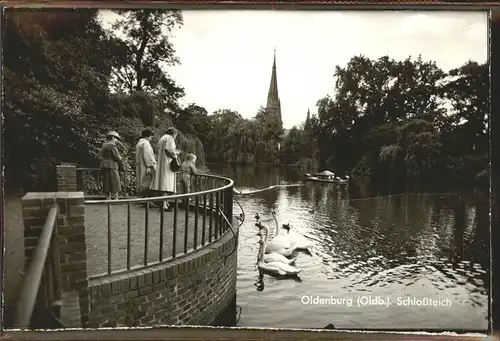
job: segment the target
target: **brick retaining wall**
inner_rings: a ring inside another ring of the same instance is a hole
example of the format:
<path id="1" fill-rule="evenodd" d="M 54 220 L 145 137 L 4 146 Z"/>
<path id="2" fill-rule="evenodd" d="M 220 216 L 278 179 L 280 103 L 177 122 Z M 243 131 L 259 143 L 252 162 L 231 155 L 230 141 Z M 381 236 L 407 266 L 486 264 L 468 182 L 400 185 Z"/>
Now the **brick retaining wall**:
<path id="1" fill-rule="evenodd" d="M 237 251 L 231 254 L 224 263 L 224 256 L 233 251 L 236 240 L 230 230 L 225 236 L 209 246 L 199 249 L 188 255 L 182 256 L 165 264 L 130 272 L 125 275 L 115 275 L 101 279 L 89 280 L 90 299 L 89 328 L 128 326 L 181 325 L 211 325 L 225 309 L 233 304 L 236 292 L 237 258 Z"/>
<path id="2" fill-rule="evenodd" d="M 25 250 L 25 267 L 27 267 L 35 250 L 51 205 L 58 204 L 58 214 L 56 220 L 56 227 L 53 233 L 56 234 L 59 246 L 61 282 L 63 292 L 77 292 L 79 297 L 81 324 L 85 325 L 89 309 L 88 290 L 86 245 L 84 219 L 85 213 L 83 192 L 26 193 L 22 200 L 22 206 L 24 226 Z"/>
<path id="3" fill-rule="evenodd" d="M 56 166 L 57 188 L 58 191 L 73 192 L 77 192 L 77 175 L 76 166 L 72 164 L 62 164 Z"/>

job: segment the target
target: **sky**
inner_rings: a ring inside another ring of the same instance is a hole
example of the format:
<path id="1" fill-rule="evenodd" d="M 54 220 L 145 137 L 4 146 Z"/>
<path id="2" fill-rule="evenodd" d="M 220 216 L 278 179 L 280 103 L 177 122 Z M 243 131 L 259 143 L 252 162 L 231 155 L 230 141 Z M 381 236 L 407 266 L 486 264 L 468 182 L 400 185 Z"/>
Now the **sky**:
<path id="1" fill-rule="evenodd" d="M 470 60 L 482 63 L 486 62 L 488 50 L 487 12 L 403 11 L 316 11 L 209 10 L 184 10 L 183 15 L 184 25 L 173 32 L 173 43 L 181 64 L 166 70 L 177 83 L 185 89 L 186 97 L 180 102 L 185 105 L 195 103 L 205 108 L 210 113 L 218 109 L 230 109 L 238 111 L 244 118 L 254 117 L 260 106 L 265 106 L 270 82 L 274 50 L 276 55 L 278 86 L 284 127 L 288 129 L 303 122 L 309 109 L 312 115 L 317 112 L 316 104 L 319 99 L 334 94 L 334 70 L 337 65 L 344 67 L 352 57 L 361 54 L 373 59 L 386 55 L 397 60 L 422 56 L 423 60 L 432 60 L 446 72 Z M 102 11 L 103 25 L 107 28 L 116 16 L 108 11 Z"/>

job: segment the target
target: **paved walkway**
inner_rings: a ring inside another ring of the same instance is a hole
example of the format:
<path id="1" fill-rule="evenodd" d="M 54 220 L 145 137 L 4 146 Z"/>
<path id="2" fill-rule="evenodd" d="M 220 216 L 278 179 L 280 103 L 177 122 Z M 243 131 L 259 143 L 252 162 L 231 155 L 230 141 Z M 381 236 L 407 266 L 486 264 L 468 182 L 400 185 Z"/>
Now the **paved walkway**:
<path id="1" fill-rule="evenodd" d="M 86 204 L 85 209 L 85 218 L 88 270 L 88 275 L 93 276 L 106 273 L 108 268 L 108 254 L 107 205 L 97 204 Z M 111 264 L 112 272 L 127 268 L 127 204 L 116 204 L 111 206 Z M 145 243 L 145 215 L 146 209 L 142 206 L 133 203 L 131 207 L 131 229 L 130 233 L 131 259 L 131 267 L 144 265 Z M 188 252 L 194 248 L 195 216 L 194 210 L 190 209 L 186 225 L 185 210 L 179 208 L 177 214 L 177 223 L 175 243 L 177 256 L 184 253 L 185 234 L 187 230 L 187 248 Z M 149 208 L 147 258 L 148 263 L 159 262 L 160 237 L 160 221 L 161 211 L 157 208 Z M 163 260 L 171 258 L 173 253 L 174 212 L 164 212 L 163 253 Z M 202 245 L 203 225 L 203 215 L 200 211 L 198 215 L 198 224 L 197 243 L 198 247 Z M 205 222 L 205 245 L 208 241 L 210 222 L 208 215 Z M 215 231 L 215 219 L 212 226 Z"/>

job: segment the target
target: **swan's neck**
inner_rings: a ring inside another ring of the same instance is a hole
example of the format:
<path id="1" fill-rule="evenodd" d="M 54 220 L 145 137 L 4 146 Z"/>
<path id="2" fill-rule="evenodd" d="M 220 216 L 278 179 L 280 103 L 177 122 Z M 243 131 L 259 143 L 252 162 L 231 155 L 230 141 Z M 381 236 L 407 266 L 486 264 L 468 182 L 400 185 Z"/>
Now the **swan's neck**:
<path id="1" fill-rule="evenodd" d="M 259 244 L 260 248 L 259 246 L 259 251 L 258 255 L 257 262 L 260 263 L 262 262 L 264 258 L 265 246 L 264 244 Z"/>
<path id="2" fill-rule="evenodd" d="M 269 235 L 269 231 L 268 228 L 264 227 L 265 235 L 263 238 L 264 244 L 264 248 L 266 244 L 267 244 Z"/>
<path id="3" fill-rule="evenodd" d="M 276 228 L 275 235 L 277 236 L 279 234 L 280 230 L 279 222 L 276 216 L 274 217 Z"/>

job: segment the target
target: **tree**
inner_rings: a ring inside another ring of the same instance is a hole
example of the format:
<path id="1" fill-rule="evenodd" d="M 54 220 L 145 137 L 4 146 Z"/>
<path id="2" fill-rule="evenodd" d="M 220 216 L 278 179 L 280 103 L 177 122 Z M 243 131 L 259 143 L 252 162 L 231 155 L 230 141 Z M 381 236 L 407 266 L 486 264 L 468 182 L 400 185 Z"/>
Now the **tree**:
<path id="1" fill-rule="evenodd" d="M 458 68 L 454 69 L 449 72 L 450 80 L 443 85 L 443 90 L 446 99 L 450 101 L 453 108 L 450 123 L 443 131 L 444 134 L 451 133 L 456 138 L 460 139 L 459 144 L 463 151 L 458 150 L 457 145 L 452 146 L 456 153 L 457 151 L 479 155 L 485 153 L 488 149 L 488 131 L 489 95 L 489 69 L 487 64 L 480 65 L 470 61 Z"/>
<path id="2" fill-rule="evenodd" d="M 186 107 L 179 110 L 171 113 L 172 119 L 175 126 L 186 134 L 197 134 L 203 140 L 208 140 L 207 134 L 210 129 L 210 122 L 207 110 L 199 105 L 191 104 Z"/>
<path id="3" fill-rule="evenodd" d="M 276 115 L 268 113 L 264 107 L 260 107 L 254 119 L 257 124 L 262 131 L 261 140 L 264 147 L 264 162 L 268 163 L 275 164 L 279 163 L 279 154 L 278 145 L 282 142 L 281 140 L 283 133 L 283 128 L 279 119 Z"/>
<path id="4" fill-rule="evenodd" d="M 442 177 L 449 181 L 460 182 L 460 179 L 474 179 L 485 172 L 489 172 L 489 136 L 490 132 L 488 123 L 489 107 L 489 69 L 487 64 L 480 64 L 469 61 L 460 67 L 452 70 L 443 85 L 443 91 L 445 98 L 451 105 L 451 109 L 440 125 L 440 132 L 442 144 L 443 156 L 440 161 L 439 167 L 442 174 L 447 174 Z"/>
<path id="5" fill-rule="evenodd" d="M 108 81 L 111 68 L 109 53 L 115 42 L 102 29 L 97 18 L 97 10 L 86 10 L 32 11 L 10 9 L 6 11 L 4 44 L 10 48 L 4 51 L 5 110 L 5 153 L 7 186 L 17 188 L 40 188 L 53 189 L 54 179 L 50 176 L 54 173 L 55 163 L 63 161 L 77 161 L 91 166 L 97 157 L 101 136 L 112 120 L 108 99 Z"/>
<path id="6" fill-rule="evenodd" d="M 169 108 L 177 108 L 177 100 L 184 95 L 184 90 L 176 84 L 166 71 L 168 67 L 178 64 L 179 60 L 175 55 L 175 50 L 171 40 L 172 31 L 183 24 L 182 13 L 178 10 L 156 9 L 143 9 L 139 10 L 116 10 L 122 16 L 113 26 L 113 30 L 117 32 L 116 35 L 121 41 L 122 58 L 116 61 L 113 71 L 113 76 L 111 85 L 114 90 L 129 93 L 136 91 L 143 91 L 163 99 Z"/>
<path id="7" fill-rule="evenodd" d="M 314 129 L 316 121 L 315 117 L 311 117 L 309 110 L 308 112 L 304 124 L 298 127 L 295 126 L 291 128 L 283 139 L 283 144 L 281 150 L 281 163 L 285 165 L 294 166 L 309 170 L 315 170 L 317 167 L 317 156 L 318 158 L 316 140 L 314 134 Z"/>
<path id="8" fill-rule="evenodd" d="M 379 161 L 389 163 L 393 180 L 395 173 L 394 171 L 399 161 L 401 169 L 405 169 L 402 173 L 405 179 L 405 186 L 409 186 L 409 180 L 416 184 L 416 189 L 420 188 L 422 177 L 427 177 L 427 180 L 434 175 L 431 171 L 436 163 L 437 158 L 440 154 L 441 144 L 438 133 L 434 127 L 430 122 L 420 119 L 410 119 L 405 123 L 396 127 L 395 131 L 397 135 L 397 142 L 393 144 L 383 146 L 380 148 Z"/>
<path id="9" fill-rule="evenodd" d="M 380 146 L 373 148 L 373 128 L 388 123 L 401 124 L 411 118 L 422 119 L 432 122 L 439 120 L 443 113 L 439 99 L 440 84 L 445 74 L 432 62 L 425 62 L 419 57 L 413 61 L 409 58 L 403 61 L 397 61 L 384 57 L 373 61 L 363 56 L 357 56 L 352 58 L 345 68 L 337 66 L 334 76 L 336 80 L 335 86 L 336 90 L 334 99 L 328 96 L 318 102 L 319 130 L 316 135 L 319 139 L 321 164 L 342 171 L 353 169 L 364 169 L 363 173 L 375 174 L 373 167 L 379 162 Z M 377 134 L 377 139 L 381 139 L 380 130 Z"/>
<path id="10" fill-rule="evenodd" d="M 383 56 L 374 62 L 363 56 L 358 56 L 351 59 L 346 68 L 337 67 L 335 72 L 336 82 L 336 92 L 335 101 L 337 105 L 338 118 L 336 124 L 341 130 L 351 128 L 356 135 L 361 136 L 374 126 L 388 121 L 395 122 L 400 122 L 407 118 L 422 118 L 431 121 L 442 113 L 437 96 L 440 82 L 445 74 L 432 62 L 424 62 L 420 57 L 413 61 L 409 58 L 402 62 L 396 61 Z"/>
<path id="11" fill-rule="evenodd" d="M 208 156 L 212 162 L 234 162 L 234 160 L 226 159 L 224 155 L 228 151 L 231 146 L 231 141 L 232 127 L 242 121 L 243 119 L 238 112 L 228 109 L 219 109 L 209 116 L 209 135 L 211 150 Z"/>
<path id="12" fill-rule="evenodd" d="M 283 142 L 283 146 L 282 150 L 284 155 L 284 163 L 288 165 L 294 165 L 299 163 L 303 155 L 304 149 L 304 133 L 295 126 L 291 128 Z"/>

